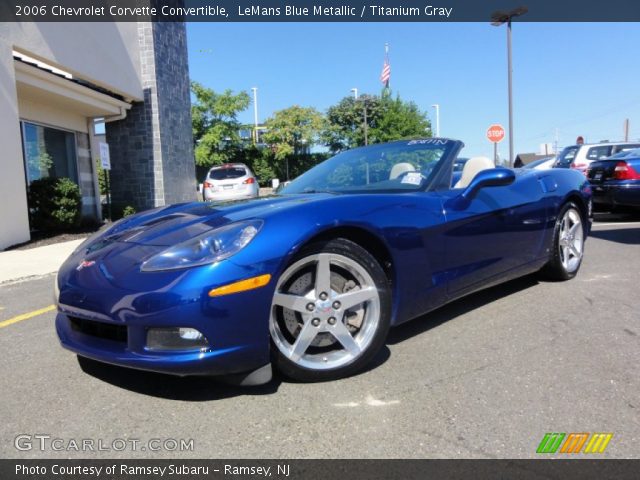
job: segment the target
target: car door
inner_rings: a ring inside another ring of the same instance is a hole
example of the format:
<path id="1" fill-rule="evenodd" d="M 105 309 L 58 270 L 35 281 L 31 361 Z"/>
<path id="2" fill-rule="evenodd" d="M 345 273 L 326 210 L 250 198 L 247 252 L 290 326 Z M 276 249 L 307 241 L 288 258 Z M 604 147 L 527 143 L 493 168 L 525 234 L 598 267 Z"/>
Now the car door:
<path id="1" fill-rule="evenodd" d="M 443 235 L 447 265 L 448 290 L 449 296 L 458 296 L 481 287 L 488 283 L 515 272 L 520 268 L 540 257 L 546 228 L 546 200 L 539 174 L 531 173 L 519 176 L 513 184 L 506 186 L 485 187 L 478 191 L 468 204 L 461 208 L 456 200 L 464 189 L 453 189 L 442 192 L 446 221 Z"/>

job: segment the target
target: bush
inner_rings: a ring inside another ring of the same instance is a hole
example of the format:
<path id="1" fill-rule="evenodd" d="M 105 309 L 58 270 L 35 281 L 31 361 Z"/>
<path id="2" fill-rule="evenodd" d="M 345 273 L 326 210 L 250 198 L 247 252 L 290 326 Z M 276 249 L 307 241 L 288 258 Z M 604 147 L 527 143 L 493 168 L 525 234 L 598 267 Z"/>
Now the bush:
<path id="1" fill-rule="evenodd" d="M 126 206 L 125 206 L 122 212 L 122 217 L 126 217 L 135 214 L 136 212 L 135 208 L 129 205 L 128 205 Z"/>
<path id="2" fill-rule="evenodd" d="M 81 212 L 81 193 L 78 185 L 68 178 L 54 178 L 50 177 L 35 180 L 29 185 L 28 198 L 31 220 L 31 228 L 38 230 L 62 230 L 78 226 Z"/>
<path id="3" fill-rule="evenodd" d="M 107 203 L 102 204 L 102 215 L 103 219 L 108 219 L 115 222 L 116 221 L 127 216 L 137 213 L 137 210 L 133 206 L 120 202 L 112 202 L 111 207 L 111 218 L 109 215 L 109 208 Z"/>

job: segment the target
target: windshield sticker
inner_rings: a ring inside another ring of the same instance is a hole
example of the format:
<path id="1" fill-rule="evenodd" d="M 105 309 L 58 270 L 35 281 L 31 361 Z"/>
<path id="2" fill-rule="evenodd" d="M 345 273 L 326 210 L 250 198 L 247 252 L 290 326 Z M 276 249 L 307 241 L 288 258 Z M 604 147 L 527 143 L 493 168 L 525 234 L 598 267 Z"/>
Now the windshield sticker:
<path id="1" fill-rule="evenodd" d="M 409 172 L 402 178 L 401 183 L 403 184 L 420 185 L 422 181 L 423 177 L 421 173 L 417 172 Z"/>
<path id="2" fill-rule="evenodd" d="M 410 146 L 413 145 L 444 145 L 448 143 L 450 141 L 441 139 L 433 138 L 429 138 L 431 139 L 413 140 L 410 141 L 406 144 Z"/>

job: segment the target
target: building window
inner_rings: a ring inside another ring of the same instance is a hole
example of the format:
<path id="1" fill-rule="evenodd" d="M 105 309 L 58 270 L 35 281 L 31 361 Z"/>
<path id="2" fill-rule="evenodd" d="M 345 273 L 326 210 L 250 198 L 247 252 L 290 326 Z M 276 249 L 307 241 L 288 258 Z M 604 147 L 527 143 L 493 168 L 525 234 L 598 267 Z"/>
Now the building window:
<path id="1" fill-rule="evenodd" d="M 27 180 L 27 184 L 40 178 L 53 177 L 57 178 L 66 177 L 78 183 L 75 133 L 26 122 L 22 122 L 24 148 L 25 168 Z"/>

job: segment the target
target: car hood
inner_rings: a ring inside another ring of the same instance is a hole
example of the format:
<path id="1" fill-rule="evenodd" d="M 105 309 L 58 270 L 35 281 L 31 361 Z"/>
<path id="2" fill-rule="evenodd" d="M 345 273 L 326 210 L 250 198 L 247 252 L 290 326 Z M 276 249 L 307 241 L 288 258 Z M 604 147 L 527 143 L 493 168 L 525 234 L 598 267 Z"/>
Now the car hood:
<path id="1" fill-rule="evenodd" d="M 105 240 L 132 243 L 150 246 L 167 246 L 174 245 L 187 240 L 214 228 L 220 227 L 229 223 L 258 218 L 263 219 L 280 211 L 305 204 L 318 202 L 332 195 L 328 194 L 310 194 L 304 195 L 271 196 L 253 199 L 228 202 L 192 203 L 175 205 L 145 212 L 123 221 L 107 231 L 103 237 Z"/>

